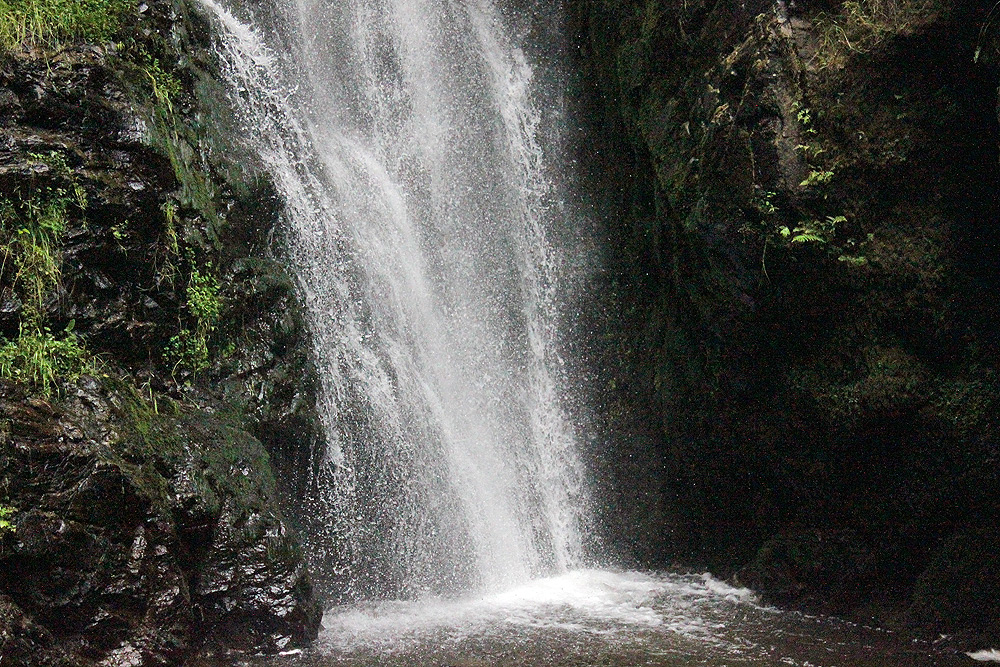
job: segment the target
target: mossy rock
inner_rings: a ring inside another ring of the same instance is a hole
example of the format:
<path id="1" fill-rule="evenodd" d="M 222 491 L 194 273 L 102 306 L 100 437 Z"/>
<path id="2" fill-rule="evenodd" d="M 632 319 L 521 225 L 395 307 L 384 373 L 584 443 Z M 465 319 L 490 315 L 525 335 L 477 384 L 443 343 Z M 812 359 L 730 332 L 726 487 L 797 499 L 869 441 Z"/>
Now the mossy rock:
<path id="1" fill-rule="evenodd" d="M 110 389 L 86 377 L 76 387 L 66 387 L 64 400 L 30 398 L 16 384 L 0 383 L 0 416 L 7 425 L 0 448 L 0 471 L 6 504 L 18 509 L 11 518 L 15 530 L 0 538 L 0 598 L 6 595 L 26 619 L 19 633 L 35 637 L 42 655 L 66 654 L 78 665 L 133 656 L 147 664 L 175 664 L 199 651 L 276 651 L 311 640 L 318 627 L 319 617 L 299 543 L 280 515 L 268 458 L 260 442 L 221 418 L 191 410 L 160 415 L 128 388 Z M 50 664 L 42 657 L 24 664 Z"/>
<path id="2" fill-rule="evenodd" d="M 1000 537 L 990 517 L 984 525 L 964 527 L 942 543 L 937 549 L 929 566 L 918 578 L 913 594 L 909 614 L 916 623 L 935 632 L 948 633 L 959 631 L 979 633 L 983 641 L 1000 642 L 1000 571 L 997 567 L 997 556 L 1000 552 Z"/>
<path id="3" fill-rule="evenodd" d="M 770 539 L 761 547 L 753 561 L 738 573 L 739 581 L 759 592 L 769 599 L 787 604 L 811 603 L 832 611 L 849 609 L 870 590 L 874 578 L 876 561 L 872 552 L 861 537 L 851 530 L 811 530 L 777 536 Z"/>

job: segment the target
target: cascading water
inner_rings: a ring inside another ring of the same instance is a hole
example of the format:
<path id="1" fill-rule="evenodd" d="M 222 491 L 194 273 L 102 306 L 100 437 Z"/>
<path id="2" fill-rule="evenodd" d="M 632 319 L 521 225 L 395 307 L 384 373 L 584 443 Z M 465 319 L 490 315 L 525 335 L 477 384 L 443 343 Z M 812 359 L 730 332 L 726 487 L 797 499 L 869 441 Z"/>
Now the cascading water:
<path id="1" fill-rule="evenodd" d="M 560 259 L 548 236 L 561 211 L 542 128 L 545 123 L 533 70 L 492 0 L 279 0 L 267 14 L 269 30 L 214 0 L 201 0 L 220 25 L 220 51 L 237 110 L 254 145 L 285 200 L 293 259 L 307 305 L 323 389 L 323 417 L 329 443 L 315 458 L 310 547 L 338 594 L 348 598 L 402 596 L 506 587 L 581 564 L 587 487 L 563 397 L 565 381 L 559 350 Z"/>

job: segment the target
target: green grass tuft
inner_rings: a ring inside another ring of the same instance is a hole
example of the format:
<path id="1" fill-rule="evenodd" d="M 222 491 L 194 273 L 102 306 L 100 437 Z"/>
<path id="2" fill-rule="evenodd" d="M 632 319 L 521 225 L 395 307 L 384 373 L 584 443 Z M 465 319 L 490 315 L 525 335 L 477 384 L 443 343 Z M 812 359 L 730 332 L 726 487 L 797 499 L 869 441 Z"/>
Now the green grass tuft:
<path id="1" fill-rule="evenodd" d="M 0 0 L 0 45 L 8 50 L 35 46 L 49 48 L 56 48 L 70 41 L 104 42 L 109 41 L 121 27 L 124 19 L 134 8 L 134 3 L 127 0 Z"/>
<path id="2" fill-rule="evenodd" d="M 95 361 L 73 333 L 67 333 L 63 339 L 56 339 L 47 328 L 40 331 L 23 332 L 15 339 L 7 342 L 0 347 L 0 376 L 37 387 L 46 396 L 50 396 L 60 380 L 76 381 L 82 375 L 95 372 Z"/>

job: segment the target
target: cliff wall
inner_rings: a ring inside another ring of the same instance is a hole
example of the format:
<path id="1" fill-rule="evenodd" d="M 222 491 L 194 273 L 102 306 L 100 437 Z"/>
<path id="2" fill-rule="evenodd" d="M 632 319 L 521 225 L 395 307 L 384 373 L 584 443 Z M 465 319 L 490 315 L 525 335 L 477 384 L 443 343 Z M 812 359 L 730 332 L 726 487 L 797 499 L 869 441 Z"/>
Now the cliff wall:
<path id="1" fill-rule="evenodd" d="M 610 539 L 642 561 L 708 566 L 761 590 L 779 602 L 945 632 L 964 630 L 995 633 L 999 616 L 995 522 L 998 515 L 997 420 L 998 151 L 995 7 L 991 3 L 930 0 L 739 2 L 593 0 L 569 2 L 582 72 L 579 88 L 589 137 L 579 157 L 605 237 L 606 336 L 593 352 L 612 397 L 602 409 L 613 442 L 612 523 L 619 523 Z"/>
<path id="2" fill-rule="evenodd" d="M 178 665 L 200 652 L 273 652 L 306 642 L 316 635 L 320 616 L 297 537 L 281 510 L 290 508 L 300 456 L 318 434 L 309 346 L 291 279 L 284 271 L 275 237 L 279 206 L 268 182 L 234 139 L 233 121 L 215 77 L 209 25 L 181 1 L 64 3 L 36 1 L 5 4 L 0 12 L 0 200 L 3 259 L 0 275 L 0 613 L 0 665 Z M 38 11 L 36 25 L 17 14 L 24 5 Z"/>

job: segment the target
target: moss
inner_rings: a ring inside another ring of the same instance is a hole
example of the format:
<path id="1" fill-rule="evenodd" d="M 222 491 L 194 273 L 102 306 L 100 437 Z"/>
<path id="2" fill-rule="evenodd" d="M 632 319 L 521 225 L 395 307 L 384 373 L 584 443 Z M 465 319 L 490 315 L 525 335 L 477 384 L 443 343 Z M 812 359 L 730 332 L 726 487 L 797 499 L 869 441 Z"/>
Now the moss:
<path id="1" fill-rule="evenodd" d="M 208 516 L 218 516 L 224 499 L 230 499 L 243 515 L 267 509 L 276 493 L 275 482 L 267 453 L 258 441 L 249 435 L 231 418 L 224 415 L 209 415 L 164 397 L 143 396 L 130 382 L 111 378 L 104 378 L 115 411 L 118 435 L 105 449 L 104 455 L 119 466 L 130 482 L 162 512 L 173 512 L 178 501 L 176 496 L 188 493 L 200 512 Z"/>
<path id="2" fill-rule="evenodd" d="M 996 73 L 974 65 L 974 48 L 988 30 L 986 8 L 936 0 L 749 5 L 660 2 L 587 2 L 589 52 L 585 56 L 603 118 L 594 134 L 617 132 L 619 144 L 603 141 L 599 186 L 629 194 L 605 199 L 611 285 L 624 293 L 620 337 L 635 349 L 632 387 L 643 387 L 659 426 L 665 473 L 647 483 L 668 485 L 686 537 L 662 557 L 687 559 L 725 571 L 759 550 L 764 536 L 851 528 L 871 548 L 873 577 L 903 598 L 931 557 L 927 549 L 959 520 L 994 515 L 996 418 L 997 303 L 984 297 L 998 284 L 995 244 L 987 231 L 996 219 Z M 829 571 L 851 554 L 831 551 Z"/>

